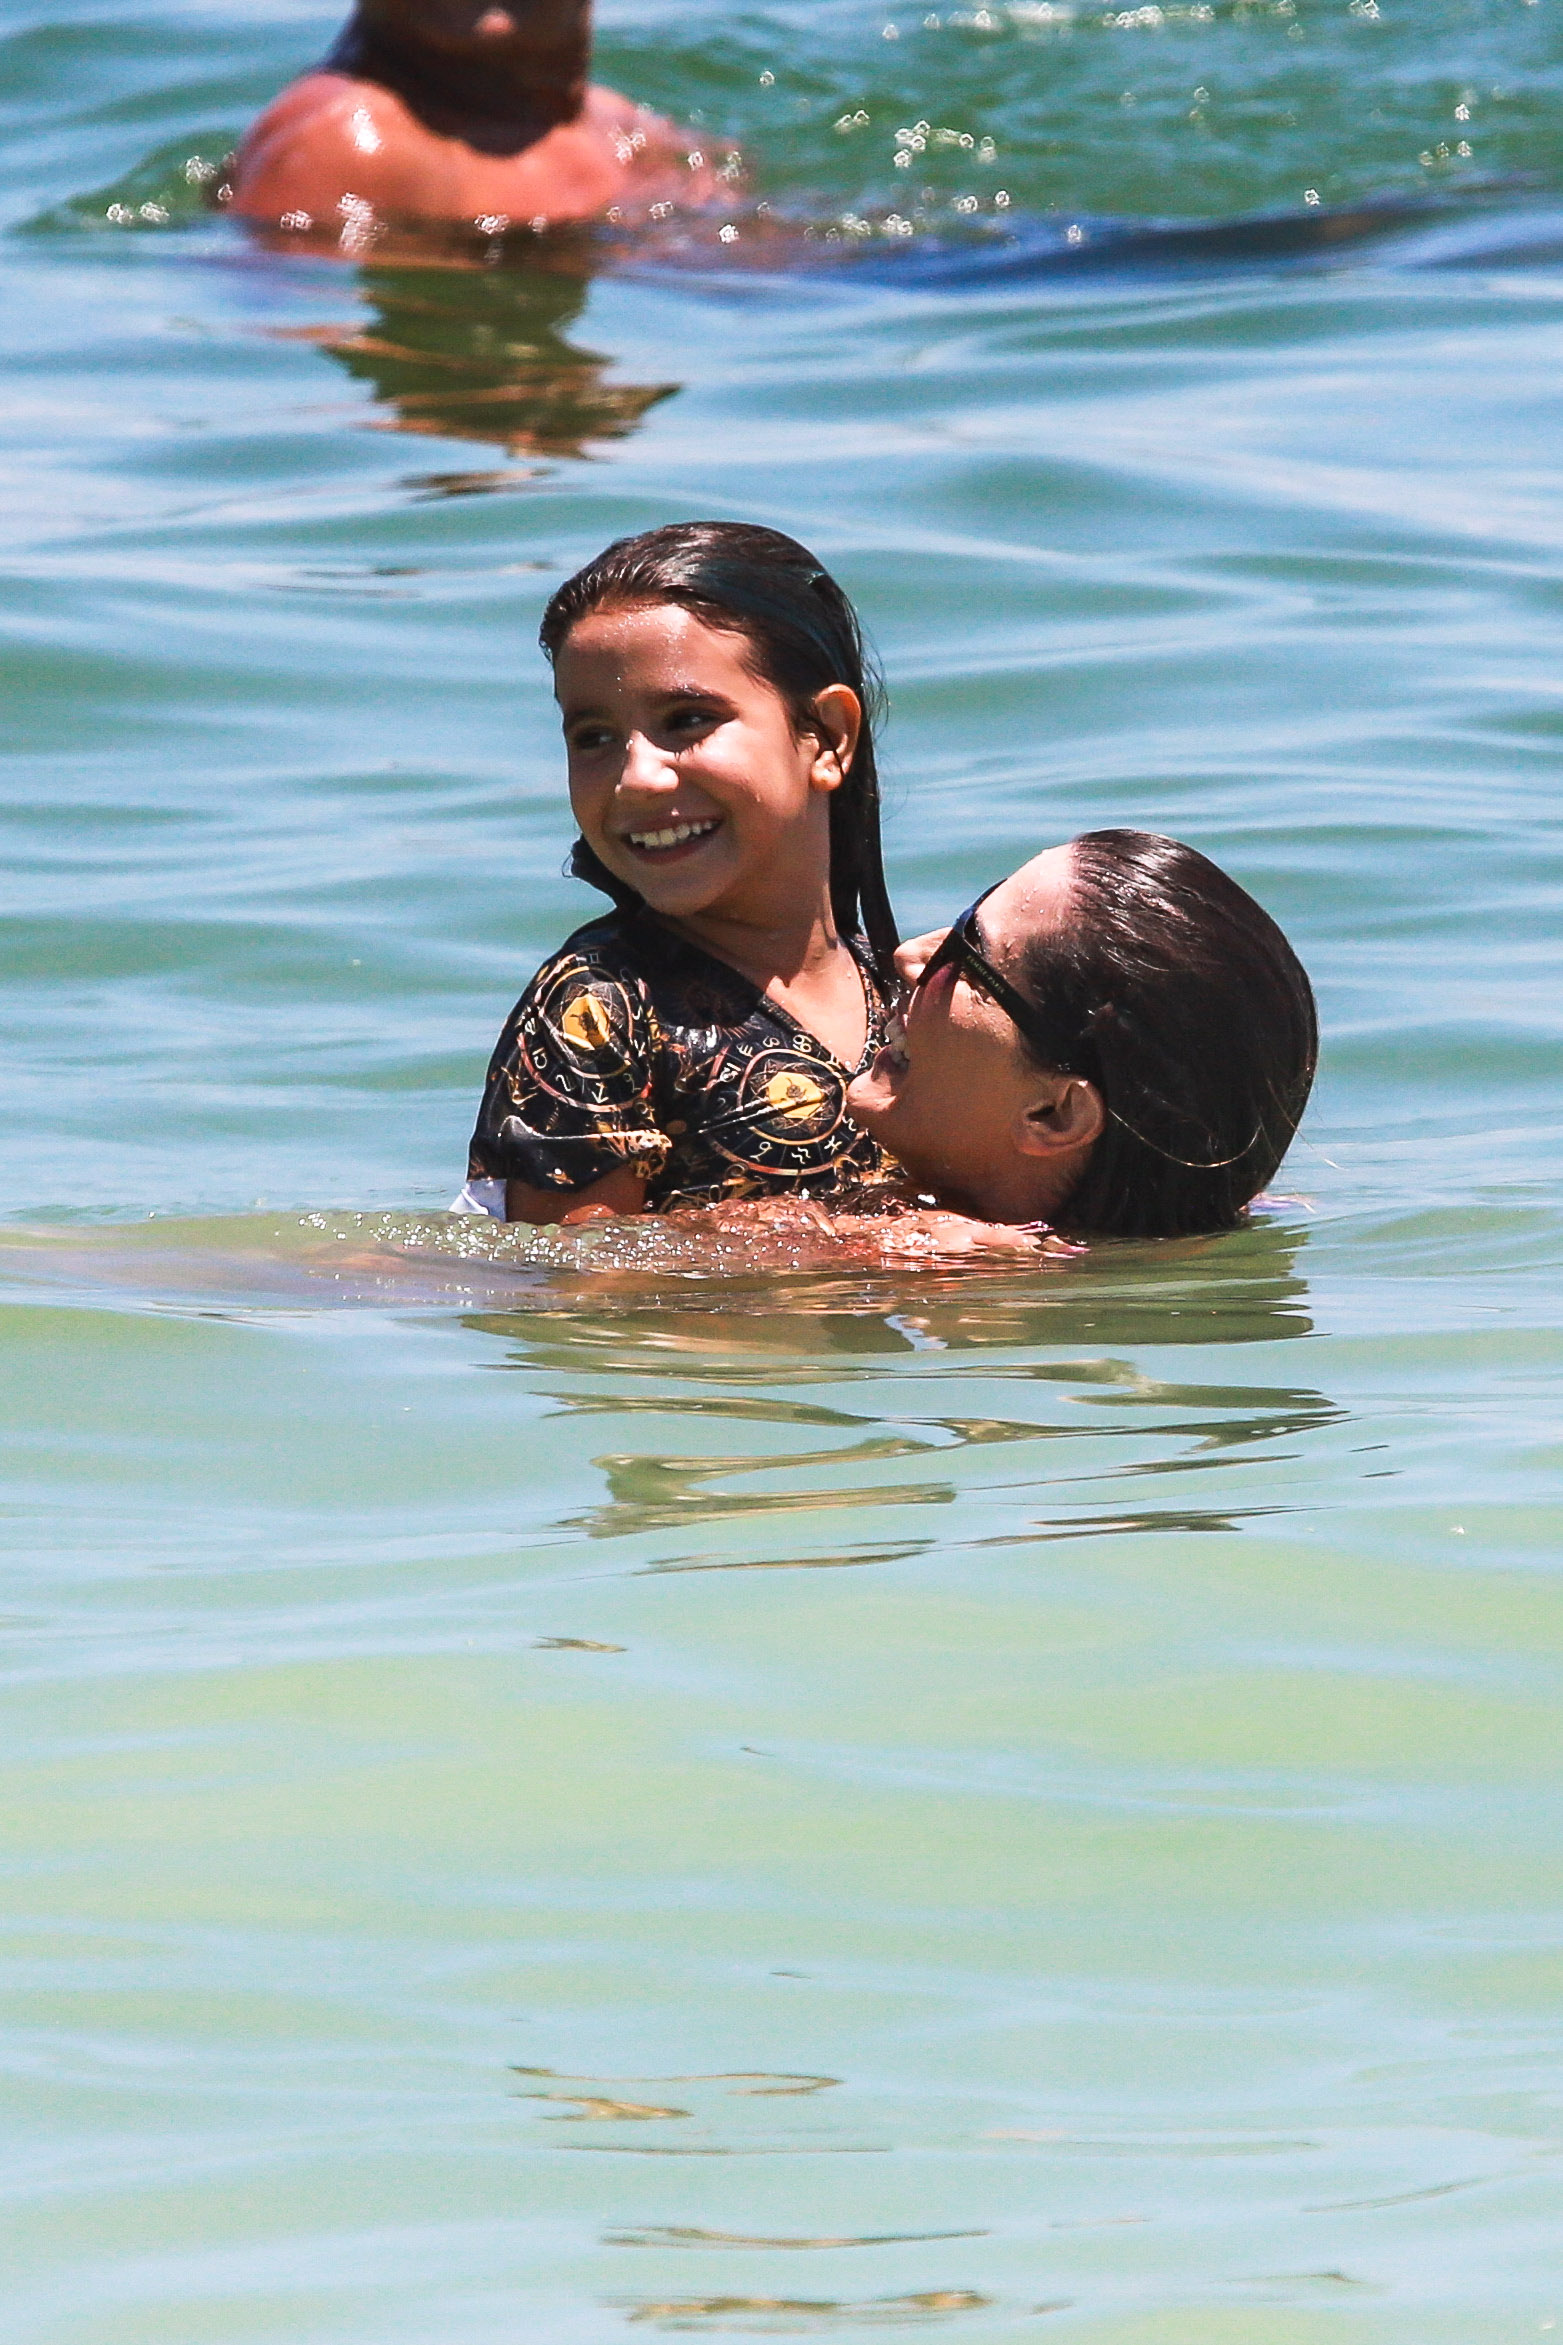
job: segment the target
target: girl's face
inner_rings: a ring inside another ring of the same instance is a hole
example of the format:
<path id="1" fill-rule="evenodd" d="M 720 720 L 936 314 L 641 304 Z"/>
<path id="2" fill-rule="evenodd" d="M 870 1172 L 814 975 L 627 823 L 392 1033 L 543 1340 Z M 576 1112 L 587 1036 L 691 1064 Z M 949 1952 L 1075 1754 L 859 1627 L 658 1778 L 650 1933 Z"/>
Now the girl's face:
<path id="1" fill-rule="evenodd" d="M 571 805 L 583 836 L 609 870 L 629 882 L 653 909 L 673 919 L 711 913 L 777 927 L 817 909 L 829 883 L 828 801 L 850 768 L 861 723 L 861 705 L 848 686 L 833 685 L 817 696 L 808 729 L 800 734 L 781 695 L 747 666 L 744 636 L 711 628 L 680 605 L 600 608 L 577 621 L 556 658 L 556 687 L 567 748 Z"/>

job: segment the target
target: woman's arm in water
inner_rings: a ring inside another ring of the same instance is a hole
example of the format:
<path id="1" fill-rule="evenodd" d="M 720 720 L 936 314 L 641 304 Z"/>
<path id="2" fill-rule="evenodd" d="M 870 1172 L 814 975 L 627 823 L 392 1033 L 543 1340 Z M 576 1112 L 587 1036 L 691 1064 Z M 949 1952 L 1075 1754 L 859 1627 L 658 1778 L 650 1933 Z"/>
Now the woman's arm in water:
<path id="1" fill-rule="evenodd" d="M 898 1268 L 963 1259 L 995 1261 L 1078 1255 L 1086 1249 L 1045 1230 L 985 1222 L 934 1206 L 909 1204 L 903 1212 L 833 1212 L 820 1200 L 775 1196 L 677 1209 L 661 1217 L 691 1238 L 709 1237 L 715 1247 L 731 1258 L 736 1240 L 753 1267 L 825 1268 L 829 1267 Z"/>
<path id="2" fill-rule="evenodd" d="M 738 1239 L 756 1267 L 833 1261 L 863 1267 L 896 1267 L 962 1258 L 1035 1258 L 1040 1253 L 1071 1254 L 1082 1250 L 1045 1232 L 979 1221 L 959 1213 L 922 1205 L 887 1214 L 832 1213 L 825 1204 L 805 1198 L 775 1196 L 679 1208 L 658 1217 L 696 1240 L 708 1236 L 729 1251 Z M 575 1191 L 561 1193 L 510 1179 L 506 1183 L 506 1222 L 571 1228 L 643 1215 L 647 1183 L 624 1166 Z"/>

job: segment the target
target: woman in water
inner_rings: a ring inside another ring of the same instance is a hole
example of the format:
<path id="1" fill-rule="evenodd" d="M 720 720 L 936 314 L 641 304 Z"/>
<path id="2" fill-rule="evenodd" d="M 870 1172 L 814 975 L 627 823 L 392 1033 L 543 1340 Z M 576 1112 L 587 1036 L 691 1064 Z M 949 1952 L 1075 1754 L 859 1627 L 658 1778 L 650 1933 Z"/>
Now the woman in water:
<path id="1" fill-rule="evenodd" d="M 491 1063 L 471 1149 L 464 1203 L 516 1221 L 547 1222 L 776 1194 L 826 1199 L 889 1180 L 893 1172 L 876 1140 L 846 1117 L 847 1086 L 877 1058 L 884 1040 L 896 932 L 883 878 L 870 683 L 858 623 L 846 596 L 803 546 L 773 529 L 694 522 L 619 541 L 557 591 L 544 616 L 540 640 L 554 667 L 578 837 L 571 869 L 612 898 L 613 910 L 577 931 L 536 975 L 507 1020 Z"/>
<path id="2" fill-rule="evenodd" d="M 1317 1023 L 1310 981 L 1279 927 L 1243 889 L 1198 851 L 1166 838 L 1126 829 L 1093 832 L 1038 856 L 986 893 L 950 927 L 909 941 L 895 956 L 906 994 L 883 1048 L 847 1094 L 851 1117 L 900 1161 L 904 1180 L 877 1193 L 874 1216 L 775 1201 L 677 1217 L 681 1237 L 713 1266 L 823 1269 L 1079 1251 L 1079 1240 L 1203 1236 L 1236 1227 L 1283 1160 L 1309 1096 L 1317 1055 Z"/>
<path id="3" fill-rule="evenodd" d="M 988 1226 L 987 1241 L 1047 1230 L 1077 1236 L 1171 1237 L 1231 1229 L 1278 1169 L 1308 1100 L 1318 1052 L 1315 1005 L 1307 974 L 1278 926 L 1248 894 L 1200 852 L 1166 838 L 1122 828 L 1093 832 L 1038 856 L 990 890 L 949 928 L 907 943 L 896 958 L 910 995 L 882 1051 L 848 1093 L 853 1119 L 894 1154 L 925 1201 Z"/>

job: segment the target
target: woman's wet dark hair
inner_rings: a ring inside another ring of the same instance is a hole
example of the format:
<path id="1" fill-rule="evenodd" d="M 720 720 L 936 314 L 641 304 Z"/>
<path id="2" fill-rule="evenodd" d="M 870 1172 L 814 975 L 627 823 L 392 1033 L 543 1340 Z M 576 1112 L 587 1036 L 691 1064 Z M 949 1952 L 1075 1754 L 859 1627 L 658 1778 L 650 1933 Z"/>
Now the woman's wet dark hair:
<path id="1" fill-rule="evenodd" d="M 1109 1116 L 1078 1184 L 1054 1215 L 1060 1227 L 1093 1235 L 1172 1236 L 1230 1228 L 1278 1168 L 1302 1115 L 1318 1059 L 1316 1010 L 1309 978 L 1279 927 L 1241 887 L 1198 851 L 1170 839 L 1128 828 L 1086 833 L 1074 841 L 1071 917 L 1028 939 L 1020 962 L 1024 986 L 1060 1034 L 1058 1061 L 1099 1085 Z"/>
<path id="2" fill-rule="evenodd" d="M 849 685 L 863 707 L 863 725 L 851 770 L 830 801 L 830 889 L 834 919 L 843 935 L 864 935 L 876 965 L 888 980 L 898 936 L 883 874 L 879 787 L 873 727 L 883 708 L 883 691 L 850 601 L 809 551 L 792 537 L 762 526 L 720 522 L 679 523 L 615 541 L 557 590 L 546 608 L 538 640 L 552 663 L 580 618 L 607 605 L 677 603 L 713 628 L 745 637 L 755 671 L 785 699 L 797 727 L 807 723 L 814 697 L 832 683 Z M 568 868 L 628 910 L 642 901 L 580 838 Z"/>

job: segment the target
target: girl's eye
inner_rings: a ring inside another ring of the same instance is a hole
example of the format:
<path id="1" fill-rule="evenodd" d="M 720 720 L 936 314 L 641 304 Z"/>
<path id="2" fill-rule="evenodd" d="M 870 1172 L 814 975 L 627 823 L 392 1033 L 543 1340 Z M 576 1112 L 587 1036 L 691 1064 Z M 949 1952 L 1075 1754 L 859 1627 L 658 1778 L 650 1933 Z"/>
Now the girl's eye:
<path id="1" fill-rule="evenodd" d="M 566 736 L 568 748 L 581 753 L 592 753 L 606 747 L 613 738 L 610 728 L 601 723 L 579 725 L 569 730 Z"/>
<path id="2" fill-rule="evenodd" d="M 696 705 L 691 705 L 672 711 L 667 720 L 668 730 L 690 736 L 708 731 L 719 721 L 715 711 Z"/>

